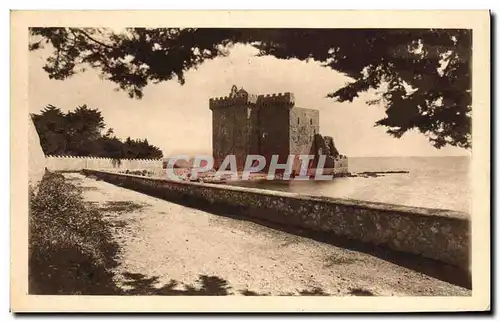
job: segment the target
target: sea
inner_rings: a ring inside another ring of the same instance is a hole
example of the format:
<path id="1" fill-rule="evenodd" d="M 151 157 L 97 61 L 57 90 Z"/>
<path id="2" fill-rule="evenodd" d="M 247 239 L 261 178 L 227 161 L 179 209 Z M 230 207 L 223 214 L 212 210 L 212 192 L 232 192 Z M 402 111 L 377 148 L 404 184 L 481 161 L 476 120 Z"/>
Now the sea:
<path id="1" fill-rule="evenodd" d="M 399 173 L 387 174 L 376 177 L 341 177 L 328 181 L 248 181 L 230 182 L 235 185 L 263 189 L 284 191 L 308 195 L 322 196 L 380 202 L 402 205 L 453 210 L 471 214 L 470 157 L 353 157 L 348 159 L 350 173 L 394 171 L 408 171 L 408 173 Z"/>

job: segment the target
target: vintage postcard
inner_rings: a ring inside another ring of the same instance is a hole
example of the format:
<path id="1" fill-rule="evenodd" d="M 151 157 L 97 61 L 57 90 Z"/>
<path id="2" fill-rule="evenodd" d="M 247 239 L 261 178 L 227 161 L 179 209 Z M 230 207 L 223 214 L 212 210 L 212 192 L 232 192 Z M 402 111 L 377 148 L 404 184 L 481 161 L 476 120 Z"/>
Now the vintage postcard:
<path id="1" fill-rule="evenodd" d="M 490 15 L 488 11 L 64 11 L 12 11 L 11 16 L 12 134 L 11 163 L 11 309 L 15 312 L 393 312 L 490 311 Z"/>

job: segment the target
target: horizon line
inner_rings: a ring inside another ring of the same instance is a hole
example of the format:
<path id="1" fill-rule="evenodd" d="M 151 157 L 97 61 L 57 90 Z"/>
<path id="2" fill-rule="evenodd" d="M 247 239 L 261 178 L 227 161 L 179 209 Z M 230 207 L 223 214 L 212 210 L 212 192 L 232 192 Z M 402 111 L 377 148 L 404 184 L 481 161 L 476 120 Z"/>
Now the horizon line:
<path id="1" fill-rule="evenodd" d="M 472 157 L 469 155 L 446 155 L 442 156 L 428 155 L 393 155 L 371 156 L 362 156 L 356 155 L 352 156 L 346 155 L 347 158 L 418 158 L 416 157 L 425 158 L 436 158 L 457 157 Z M 211 153 L 193 154 L 192 155 L 186 152 L 185 153 L 181 153 L 173 154 L 170 156 L 164 156 L 163 159 L 167 159 L 172 157 L 174 156 L 185 155 L 192 156 L 193 158 L 198 155 L 199 157 L 200 155 L 207 156 L 211 156 L 212 154 Z"/>

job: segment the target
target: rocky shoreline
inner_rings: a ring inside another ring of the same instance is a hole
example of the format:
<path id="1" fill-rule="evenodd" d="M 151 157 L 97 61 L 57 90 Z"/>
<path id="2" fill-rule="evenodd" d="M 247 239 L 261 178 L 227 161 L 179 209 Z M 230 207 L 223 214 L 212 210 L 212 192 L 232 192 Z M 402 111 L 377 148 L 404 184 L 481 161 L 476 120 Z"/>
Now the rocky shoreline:
<path id="1" fill-rule="evenodd" d="M 365 178 L 376 177 L 381 177 L 386 175 L 387 174 L 407 174 L 410 172 L 408 171 L 377 171 L 373 172 L 371 171 L 366 171 L 368 172 L 350 173 L 346 176 L 353 177 L 361 177 Z"/>
<path id="2" fill-rule="evenodd" d="M 338 174 L 334 175 L 334 178 L 347 177 L 372 178 L 381 177 L 385 176 L 389 174 L 408 174 L 410 171 L 368 171 L 366 172 L 350 173 L 346 173 Z M 197 180 L 193 180 L 185 179 L 188 181 L 208 183 L 218 184 L 222 184 L 226 183 L 230 180 L 224 178 L 216 179 L 210 176 L 205 176 L 195 179 Z M 250 176 L 249 181 L 269 181 L 266 175 L 255 174 L 254 176 Z M 283 181 L 283 179 L 278 176 L 271 181 Z M 289 179 L 293 181 L 293 178 Z M 310 178 L 313 180 L 313 177 Z"/>
<path id="3" fill-rule="evenodd" d="M 396 171 L 371 171 L 346 173 L 342 173 L 334 175 L 334 178 L 348 177 L 369 178 L 383 177 L 389 174 L 408 174 L 409 171 L 398 170 Z M 197 179 L 192 179 L 187 176 L 185 177 L 185 181 L 205 183 L 218 184 L 225 184 L 232 179 L 225 177 L 218 179 L 214 178 L 213 173 L 207 173 L 200 175 Z M 157 174 L 146 170 L 142 170 L 130 171 L 127 170 L 122 173 L 143 176 L 157 176 Z M 267 178 L 267 174 L 263 173 L 252 173 L 248 180 L 251 181 L 270 181 Z M 283 181 L 283 179 L 277 175 L 272 181 Z M 293 178 L 289 179 L 293 181 Z M 311 176 L 311 181 L 313 178 Z"/>

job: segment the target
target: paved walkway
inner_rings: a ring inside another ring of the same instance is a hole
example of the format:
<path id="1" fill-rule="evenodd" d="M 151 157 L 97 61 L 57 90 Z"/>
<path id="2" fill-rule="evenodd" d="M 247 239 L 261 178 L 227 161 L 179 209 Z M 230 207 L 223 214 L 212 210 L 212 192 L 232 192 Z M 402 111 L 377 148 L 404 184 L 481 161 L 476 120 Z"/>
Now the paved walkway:
<path id="1" fill-rule="evenodd" d="M 325 294 L 340 296 L 355 295 L 471 295 L 471 291 L 367 254 L 338 247 L 272 229 L 247 221 L 228 218 L 185 207 L 77 174 L 66 174 L 67 178 L 84 188 L 85 199 L 100 205 L 113 227 L 116 240 L 120 246 L 119 265 L 116 270 L 116 281 L 124 289 L 136 294 L 226 294 L 245 295 L 268 294 L 274 295 Z"/>

